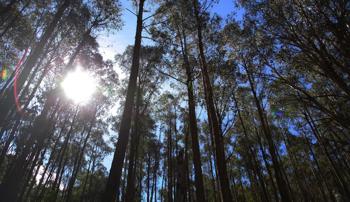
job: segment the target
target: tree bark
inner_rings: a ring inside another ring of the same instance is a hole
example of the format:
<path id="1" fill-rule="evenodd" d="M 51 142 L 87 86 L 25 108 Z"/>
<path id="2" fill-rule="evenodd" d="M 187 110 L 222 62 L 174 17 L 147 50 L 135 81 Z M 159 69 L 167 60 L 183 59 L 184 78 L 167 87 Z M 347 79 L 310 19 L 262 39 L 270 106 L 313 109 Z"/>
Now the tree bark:
<path id="1" fill-rule="evenodd" d="M 228 202 L 233 201 L 232 195 L 230 189 L 230 185 L 227 172 L 224 144 L 218 119 L 213 99 L 213 91 L 210 80 L 208 69 L 204 52 L 203 42 L 202 35 L 202 22 L 200 16 L 200 10 L 198 4 L 198 0 L 193 0 L 193 5 L 196 18 L 197 26 L 198 46 L 200 57 L 204 88 L 206 100 L 208 117 L 211 119 L 211 127 L 215 142 L 215 149 L 217 160 L 217 165 L 221 190 L 223 201 Z"/>
<path id="2" fill-rule="evenodd" d="M 248 152 L 249 150 L 248 155 L 250 155 L 248 160 L 251 165 L 252 168 L 259 181 L 261 190 L 261 201 L 267 202 L 270 201 L 269 198 L 268 193 L 266 188 L 265 183 L 263 179 L 262 173 L 261 173 L 259 164 L 257 160 L 256 154 L 253 149 L 252 146 L 248 145 L 243 145 L 247 148 Z M 240 108 L 239 107 L 238 101 L 236 99 L 235 95 L 233 95 L 233 99 L 236 106 L 238 117 L 242 127 L 244 136 L 247 141 L 248 139 L 248 133 L 245 125 L 243 119 Z"/>
<path id="3" fill-rule="evenodd" d="M 133 52 L 133 57 L 130 76 L 128 86 L 124 109 L 120 125 L 118 141 L 116 145 L 116 149 L 113 158 L 109 176 L 107 181 L 106 186 L 105 192 L 102 199 L 103 202 L 114 202 L 116 199 L 117 192 L 119 192 L 120 181 L 121 177 L 123 164 L 124 160 L 129 137 L 130 128 L 131 122 L 131 116 L 134 105 L 134 97 L 136 89 L 137 80 L 139 68 L 140 59 L 141 41 L 143 21 L 142 18 L 143 14 L 144 0 L 139 0 L 139 7 L 137 19 L 137 26 L 135 38 L 135 42 Z"/>
<path id="4" fill-rule="evenodd" d="M 70 199 L 72 193 L 73 187 L 75 183 L 77 175 L 81 168 L 81 165 L 83 160 L 85 149 L 87 145 L 87 143 L 91 135 L 91 131 L 93 126 L 94 126 L 94 122 L 92 119 L 90 122 L 90 126 L 88 130 L 87 134 L 84 140 L 82 148 L 79 155 L 76 160 L 78 165 L 74 166 L 73 172 L 68 184 L 67 190 L 66 201 L 68 202 Z M 95 118 L 93 115 L 93 119 Z"/>
<path id="5" fill-rule="evenodd" d="M 42 54 L 45 46 L 49 40 L 58 24 L 59 21 L 63 15 L 65 10 L 70 6 L 70 0 L 65 0 L 61 6 L 58 9 L 52 20 L 48 26 L 46 27 L 45 31 L 40 40 L 35 47 L 31 52 L 26 61 L 21 71 L 17 80 L 17 88 L 21 89 L 23 86 L 35 64 Z M 5 94 L 0 101 L 1 106 L 7 106 L 0 108 L 0 124 L 2 124 L 8 114 L 8 113 L 11 108 L 10 106 L 14 106 L 15 102 L 13 94 L 14 94 L 14 88 L 8 88 L 5 92 Z"/>
<path id="6" fill-rule="evenodd" d="M 183 41 L 181 45 L 184 62 L 187 78 L 187 83 L 186 81 L 187 89 L 188 101 L 189 115 L 188 113 L 189 119 L 189 127 L 191 135 L 192 148 L 193 154 L 193 160 L 195 171 L 195 176 L 196 196 L 198 201 L 206 201 L 205 197 L 203 181 L 202 166 L 200 155 L 199 143 L 198 136 L 198 130 L 195 107 L 195 99 L 193 89 L 193 82 L 192 72 L 189 61 L 187 53 L 187 42 L 186 37 L 184 31 L 182 31 L 182 35 Z"/>
<path id="7" fill-rule="evenodd" d="M 125 201 L 134 201 L 135 193 L 135 179 L 136 175 L 134 167 L 135 167 L 135 163 L 138 155 L 139 139 L 139 121 L 140 112 L 139 114 L 140 96 L 141 91 L 140 86 L 139 86 L 137 90 L 136 102 L 137 102 L 135 111 L 134 122 L 134 126 L 132 135 L 131 140 L 130 148 L 129 161 L 128 168 L 127 185 L 126 190 Z"/>
<path id="8" fill-rule="evenodd" d="M 279 191 L 282 201 L 286 201 L 287 202 L 292 201 L 291 198 L 287 185 L 284 179 L 283 178 L 282 168 L 279 161 L 278 160 L 278 154 L 275 147 L 275 143 L 273 141 L 272 136 L 272 132 L 268 123 L 266 119 L 265 118 L 264 110 L 262 108 L 256 92 L 252 78 L 252 76 L 246 65 L 244 65 L 244 67 L 246 71 L 249 83 L 254 99 L 254 101 L 258 111 L 258 114 L 263 131 L 264 134 L 268 144 L 269 153 L 270 153 L 272 161 L 272 165 L 275 172 L 275 176 Z"/>

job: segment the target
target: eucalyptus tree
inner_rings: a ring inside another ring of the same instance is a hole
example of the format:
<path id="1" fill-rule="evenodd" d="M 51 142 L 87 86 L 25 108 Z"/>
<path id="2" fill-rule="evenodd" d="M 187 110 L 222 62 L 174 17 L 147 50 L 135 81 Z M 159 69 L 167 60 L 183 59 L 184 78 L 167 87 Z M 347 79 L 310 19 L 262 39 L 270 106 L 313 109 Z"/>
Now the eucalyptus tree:
<path id="1" fill-rule="evenodd" d="M 194 165 L 195 171 L 195 178 L 196 194 L 197 200 L 204 201 L 206 200 L 204 189 L 203 180 L 201 157 L 200 147 L 196 114 L 196 110 L 195 85 L 197 82 L 195 77 L 198 65 L 194 59 L 195 55 L 194 52 L 195 39 L 194 37 L 196 29 L 192 25 L 196 23 L 191 2 L 185 1 L 176 1 L 173 5 L 166 10 L 163 14 L 158 16 L 153 23 L 153 27 L 151 28 L 153 35 L 154 41 L 160 44 L 168 49 L 170 54 L 167 57 L 169 69 L 173 69 L 173 67 L 177 67 L 176 75 L 173 71 L 171 75 L 177 81 L 178 85 L 186 85 L 187 89 L 188 105 L 188 113 L 189 118 L 187 119 L 190 130 Z M 185 82 L 182 81 L 182 77 L 186 78 Z M 162 8 L 163 4 L 159 7 Z M 176 79 L 177 77 L 181 79 Z"/>
<path id="2" fill-rule="evenodd" d="M 135 42 L 133 50 L 133 58 L 130 72 L 130 76 L 127 89 L 125 102 L 125 106 L 122 117 L 118 137 L 118 141 L 116 145 L 116 150 L 114 154 L 110 171 L 106 187 L 106 190 L 102 200 L 107 202 L 108 201 L 115 201 L 119 189 L 122 171 L 123 164 L 125 156 L 130 131 L 131 121 L 131 116 L 134 105 L 135 95 L 137 83 L 137 79 L 139 70 L 140 58 L 141 44 L 141 40 L 143 25 L 143 18 L 144 0 L 140 0 L 138 3 L 137 21 L 135 38 Z"/>
<path id="3" fill-rule="evenodd" d="M 55 65 L 54 72 L 59 75 L 63 68 L 63 75 L 66 70 L 64 70 L 65 64 L 56 57 L 53 65 L 49 59 L 34 89 L 28 87 L 33 80 L 35 73 L 40 65 L 41 60 L 32 73 L 32 77 L 27 83 L 25 88 L 32 90 L 30 98 L 33 99 L 37 91 L 42 92 L 40 88 L 44 86 L 39 83 L 44 83 L 45 91 L 50 88 L 47 98 L 44 93 L 43 96 L 46 101 L 42 104 L 43 109 L 35 119 L 34 123 L 27 136 L 23 135 L 18 135 L 19 139 L 23 139 L 23 143 L 17 142 L 13 142 L 16 147 L 16 157 L 12 164 L 7 167 L 7 171 L 2 182 L 4 189 L 10 189 L 7 192 L 9 198 L 16 198 L 22 189 L 13 187 L 22 186 L 24 174 L 30 176 L 36 163 L 38 156 L 44 148 L 45 142 L 50 140 L 51 136 L 46 136 L 47 133 L 52 134 L 55 130 L 55 117 L 59 111 L 58 109 L 64 105 L 62 99 L 57 100 L 57 95 L 59 95 L 59 89 L 52 83 L 55 79 L 49 78 L 45 78 L 48 69 Z M 107 27 L 116 28 L 120 25 L 118 3 L 105 1 L 90 2 L 86 5 L 82 5 L 78 2 L 72 5 L 70 15 L 72 20 L 76 19 L 80 16 L 73 16 L 76 14 L 83 16 L 87 23 L 80 28 L 73 25 L 80 25 L 70 21 L 66 24 L 59 21 L 60 17 L 56 15 L 54 21 L 50 24 L 57 24 L 61 28 L 68 28 L 59 30 L 64 30 L 65 36 L 60 38 L 65 42 L 65 48 L 57 46 L 58 50 L 62 52 L 61 58 L 65 57 L 64 53 L 67 53 L 71 46 L 70 42 L 74 40 L 75 35 L 72 35 L 71 31 L 74 30 L 79 34 L 78 30 L 87 26 L 87 30 L 83 35 L 82 40 L 71 57 L 68 66 L 71 66 L 76 56 L 81 51 L 80 55 L 84 57 L 85 61 L 81 60 L 84 65 L 90 66 L 91 62 L 87 60 L 95 61 L 97 66 L 104 66 L 103 62 L 99 62 L 102 57 L 96 52 L 97 46 L 95 40 L 90 34 L 97 29 L 106 29 Z M 21 132 L 17 125 L 11 130 L 15 132 L 8 139 L 2 153 L 2 158 L 7 152 L 9 144 L 14 140 L 13 136 L 17 131 Z M 46 37 L 50 39 L 51 44 L 60 33 L 52 27 L 48 27 L 49 31 Z M 12 87 L 7 87 L 1 97 L 7 100 L 6 96 L 7 90 L 11 91 Z M 63 15 L 65 8 L 68 1 L 61 6 L 59 12 L 63 12 L 58 14 Z M 28 100 L 26 105 L 33 109 L 37 108 L 39 105 L 31 105 Z M 45 43 L 40 47 L 36 47 L 43 50 L 37 50 L 43 54 Z M 46 122 L 50 123 L 45 127 L 40 127 L 41 124 L 46 124 Z M 30 164 L 31 169 L 28 171 L 26 170 Z M 32 56 L 28 56 L 28 61 Z M 34 68 L 34 64 L 29 64 Z M 26 67 L 26 71 L 31 68 Z M 27 164 L 33 160 L 35 162 Z M 56 34 L 51 37 L 54 32 Z M 66 138 L 68 142 L 70 138 Z M 60 82 L 60 78 L 59 80 L 55 82 Z M 7 108 L 0 108 L 5 110 Z M 59 44 L 62 42 L 56 42 Z M 13 167 L 16 169 L 11 169 Z"/>
<path id="4" fill-rule="evenodd" d="M 61 59 L 67 56 L 63 55 L 71 52 L 67 65 L 67 71 L 73 68 L 72 66 L 76 58 L 83 47 L 85 45 L 92 41 L 92 38 L 95 33 L 101 30 L 110 29 L 118 30 L 121 24 L 120 17 L 120 6 L 117 1 L 91 1 L 83 4 L 77 1 L 78 2 L 73 2 L 72 7 L 66 18 L 66 22 L 61 22 L 57 25 L 60 30 L 55 31 L 53 36 L 49 42 L 51 46 L 56 37 L 59 44 L 58 46 L 63 52 L 53 52 L 51 58 L 54 60 Z M 41 63 L 45 60 L 45 56 L 48 57 L 49 52 L 45 52 L 44 56 L 42 56 L 40 60 L 31 73 L 30 77 L 28 77 L 25 87 L 22 88 L 16 80 L 18 91 L 18 99 L 20 103 L 23 99 L 25 102 L 24 107 L 20 106 L 21 110 L 26 110 L 25 108 L 32 99 L 37 90 L 37 86 L 39 86 L 49 70 L 51 61 L 49 60 L 41 67 Z M 76 38 L 77 44 L 75 49 L 70 50 L 72 46 L 66 45 L 68 50 L 64 50 L 62 46 L 62 42 L 60 42 L 66 38 L 68 43 L 76 43 L 72 39 Z M 30 93 L 28 91 L 29 86 L 31 83 L 36 82 L 36 87 L 32 88 Z M 35 82 L 33 80 L 42 67 L 41 74 Z M 61 58 L 56 57 L 60 53 L 62 53 Z"/>
<path id="5" fill-rule="evenodd" d="M 326 82 L 328 75 L 324 77 L 320 71 L 314 71 L 317 65 L 309 60 L 305 63 L 301 62 L 301 58 L 310 56 L 308 51 L 315 51 L 301 48 L 302 44 L 308 40 L 311 41 L 318 36 L 308 33 L 303 36 L 295 33 L 302 33 L 299 26 L 293 24 L 294 20 L 305 20 L 305 29 L 314 29 L 307 24 L 311 22 L 315 24 L 320 23 L 312 18 L 311 6 L 321 7 L 327 5 L 309 4 L 296 4 L 293 9 L 287 9 L 277 10 L 275 6 L 264 2 L 257 3 L 252 1 L 246 1 L 241 4 L 248 10 L 242 27 L 232 24 L 228 27 L 227 34 L 228 44 L 235 44 L 228 49 L 234 54 L 238 53 L 234 61 L 240 61 L 246 77 L 244 83 L 250 85 L 255 104 L 261 102 L 257 105 L 257 111 L 262 111 L 262 116 L 257 114 L 262 123 L 265 119 L 265 125 L 271 128 L 269 133 L 262 130 L 262 134 L 273 134 L 270 141 L 273 146 L 268 146 L 270 155 L 273 153 L 273 147 L 280 148 L 285 146 L 287 154 L 283 155 L 284 151 L 275 150 L 277 155 L 275 162 L 281 161 L 280 172 L 280 180 L 276 179 L 277 183 L 285 180 L 284 193 L 291 193 L 298 192 L 306 200 L 311 197 L 317 197 L 317 194 L 306 192 L 303 184 L 300 180 L 302 173 L 314 170 L 313 166 L 300 171 L 301 167 L 297 162 L 303 159 L 298 159 L 296 153 L 292 149 L 297 149 L 296 145 L 290 146 L 291 138 L 299 139 L 304 131 L 300 129 L 296 132 L 289 132 L 291 127 L 307 124 L 307 121 L 300 119 L 306 108 L 319 116 L 326 118 L 323 120 L 330 120 L 332 131 L 339 130 L 337 134 L 344 134 L 348 127 L 342 123 L 347 117 L 337 110 L 329 111 L 330 104 L 342 107 L 347 97 L 338 90 L 342 89 L 339 85 Z M 347 195 L 346 182 L 339 178 L 341 174 L 345 179 L 347 175 L 338 169 L 345 165 L 329 157 L 329 148 L 323 146 L 325 140 L 315 138 L 316 144 L 321 146 L 329 163 L 324 169 L 331 168 L 336 189 L 345 199 Z M 325 183 L 318 179 L 309 177 L 312 186 Z M 323 198 L 334 197 L 331 191 L 329 195 L 321 188 L 320 193 L 323 194 Z M 306 69 L 299 65 L 303 63 L 307 66 L 313 64 L 314 69 Z M 337 154 L 341 160 L 342 152 L 339 146 Z M 325 133 L 323 137 L 329 137 L 337 133 Z M 339 97 L 339 102 L 329 98 L 329 96 Z M 285 121 L 286 126 L 280 126 L 282 117 Z M 329 9 L 325 7 L 314 12 L 321 12 Z M 257 6 L 263 6 L 263 10 L 256 10 Z M 330 95 L 328 90 L 333 89 L 334 94 Z M 323 17 L 333 14 L 325 12 Z M 287 31 L 280 29 L 284 24 Z M 258 105 L 262 105 L 261 110 L 258 109 Z M 319 121 L 320 127 L 324 121 Z M 325 155 L 319 152 L 319 157 Z M 293 14 L 300 17 L 293 18 Z M 309 114 L 307 119 L 313 118 Z M 282 189 L 280 183 L 277 188 Z M 311 161 L 311 166 L 316 162 Z M 292 194 L 289 198 L 296 197 Z M 231 33 L 239 33 L 238 36 Z M 326 87 L 320 89 L 320 85 Z M 299 143 L 301 147 L 306 147 Z M 315 192 L 319 191 L 316 187 Z M 334 144 L 333 148 L 337 148 Z"/>
<path id="6" fill-rule="evenodd" d="M 15 79 L 18 88 L 22 88 L 28 76 L 44 50 L 44 46 L 48 43 L 50 37 L 51 37 L 61 18 L 64 14 L 66 9 L 68 9 L 70 4 L 70 0 L 66 0 L 61 4 L 59 4 L 56 12 L 51 22 L 48 24 L 39 41 L 35 46 L 28 57 L 19 75 L 18 79 Z M 14 92 L 14 88 L 10 87 L 3 94 L 1 100 L 1 105 L 6 106 L 10 106 L 16 103 L 13 96 Z M 12 107 L 5 107 L 7 108 L 2 108 L 0 120 L 1 124 L 3 122 L 9 111 L 8 111 Z"/>
<path id="7" fill-rule="evenodd" d="M 204 89 L 205 93 L 205 99 L 207 107 L 207 110 L 210 128 L 215 140 L 215 151 L 217 160 L 216 161 L 220 183 L 222 196 L 224 201 L 232 201 L 232 195 L 230 189 L 230 185 L 227 172 L 227 168 L 225 156 L 224 144 L 222 135 L 216 110 L 213 99 L 214 96 L 207 65 L 206 57 L 204 53 L 204 48 L 202 35 L 203 27 L 203 21 L 201 15 L 201 10 L 198 1 L 194 0 L 193 5 L 196 20 L 197 32 L 197 39 L 198 47 L 200 58 L 200 62 L 203 80 Z"/>
<path id="8" fill-rule="evenodd" d="M 125 200 L 129 201 L 133 201 L 136 186 L 135 182 L 136 178 L 136 167 L 137 159 L 142 158 L 143 153 L 140 153 L 140 147 L 143 147 L 140 143 L 141 139 L 146 141 L 144 131 L 142 130 L 145 116 L 149 113 L 151 107 L 155 96 L 158 92 L 159 86 L 164 79 L 162 75 L 157 71 L 161 66 L 162 50 L 160 47 L 142 46 L 140 56 L 140 73 L 138 77 L 135 108 L 133 113 L 131 130 L 130 147 L 129 145 L 127 176 L 127 183 L 125 195 Z M 128 45 L 124 53 L 116 56 L 119 65 L 124 72 L 128 73 L 130 70 L 130 66 L 132 62 L 132 53 L 133 47 Z M 122 90 L 120 91 L 125 91 L 124 85 Z M 124 196 L 123 192 L 122 196 Z"/>
<path id="9" fill-rule="evenodd" d="M 1 65 L 0 98 L 0 200 L 13 201 L 207 201 L 346 201 L 350 198 L 349 95 L 349 4 L 345 1 L 328 0 L 320 2 L 308 1 L 238 1 L 230 16 L 223 18 L 209 10 L 217 1 L 180 0 L 174 1 L 132 1 L 137 11 L 126 10 L 137 17 L 134 45 L 128 47 L 112 61 L 105 61 L 99 50 L 98 35 L 110 31 L 118 31 L 121 27 L 121 4 L 116 0 L 90 1 L 73 0 L 55 1 L 4 0 L 0 2 L 0 55 Z M 60 84 L 77 65 L 91 73 L 99 83 L 92 100 L 86 103 L 75 102 Z M 105 164 L 112 150 L 115 131 L 117 136 L 112 165 L 108 174 Z M 121 68 L 129 77 L 119 82 L 115 68 Z"/>

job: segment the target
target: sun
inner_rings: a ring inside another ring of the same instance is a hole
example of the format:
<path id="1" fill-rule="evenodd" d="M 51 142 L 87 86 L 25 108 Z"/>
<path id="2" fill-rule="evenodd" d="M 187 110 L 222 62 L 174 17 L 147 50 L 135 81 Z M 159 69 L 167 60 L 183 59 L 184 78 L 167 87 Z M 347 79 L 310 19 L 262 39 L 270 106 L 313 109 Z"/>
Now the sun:
<path id="1" fill-rule="evenodd" d="M 62 83 L 61 82 L 61 87 L 62 87 L 67 97 L 72 100 L 75 104 L 79 104 L 80 105 L 85 104 L 89 101 L 96 90 L 97 84 L 96 80 L 94 78 L 90 72 L 82 70 L 82 68 L 78 66 L 75 70 L 67 74 Z"/>

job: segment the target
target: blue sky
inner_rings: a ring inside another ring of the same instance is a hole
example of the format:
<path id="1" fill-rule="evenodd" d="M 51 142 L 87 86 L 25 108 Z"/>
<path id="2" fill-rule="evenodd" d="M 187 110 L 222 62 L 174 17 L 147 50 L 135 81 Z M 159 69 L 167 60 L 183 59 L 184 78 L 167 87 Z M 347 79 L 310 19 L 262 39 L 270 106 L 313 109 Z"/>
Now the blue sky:
<path id="1" fill-rule="evenodd" d="M 131 3 L 131 0 L 120 0 L 123 8 L 122 14 L 122 18 L 124 25 L 120 31 L 112 31 L 108 33 L 106 32 L 99 33 L 98 40 L 100 47 L 100 51 L 105 59 L 113 59 L 116 54 L 122 53 L 127 46 L 133 44 L 136 27 L 136 17 L 131 13 L 124 8 L 126 8 L 133 11 L 134 9 Z M 218 4 L 214 4 L 213 8 L 211 10 L 214 14 L 214 12 L 218 14 L 224 18 L 234 10 L 235 10 L 234 4 L 234 0 L 221 0 Z M 144 16 L 146 17 L 152 14 L 149 13 L 145 13 Z M 239 16 L 236 17 L 240 17 L 241 13 L 239 11 L 238 14 Z M 147 0 L 146 3 L 147 6 Z"/>

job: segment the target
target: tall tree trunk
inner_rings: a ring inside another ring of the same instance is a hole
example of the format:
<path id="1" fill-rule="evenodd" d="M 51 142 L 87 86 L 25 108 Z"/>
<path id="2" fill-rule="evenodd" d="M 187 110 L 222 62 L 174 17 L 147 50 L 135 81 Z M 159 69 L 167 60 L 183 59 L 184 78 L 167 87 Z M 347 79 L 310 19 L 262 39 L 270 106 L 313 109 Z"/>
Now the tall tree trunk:
<path id="1" fill-rule="evenodd" d="M 151 172 L 151 156 L 150 154 L 146 155 L 148 156 L 147 159 L 147 169 L 146 174 L 147 172 L 146 176 L 147 174 L 146 179 L 146 201 L 149 202 L 150 202 L 150 191 L 151 185 L 150 187 L 151 183 L 150 185 L 151 178 L 150 180 L 151 176 L 150 174 Z"/>
<path id="2" fill-rule="evenodd" d="M 127 179 L 128 169 L 127 169 L 130 163 L 130 159 L 128 162 L 125 162 L 123 170 L 122 178 L 121 181 L 122 179 L 121 189 L 120 187 L 121 193 L 118 192 L 118 194 L 116 198 L 117 198 L 117 202 L 118 201 L 120 197 L 120 201 L 124 202 L 125 200 Z M 126 156 L 126 157 L 130 156 L 130 155 L 127 151 Z M 134 158 L 134 160 L 134 166 L 136 163 Z"/>
<path id="3" fill-rule="evenodd" d="M 28 199 L 33 188 L 39 173 L 40 169 L 43 164 L 44 159 L 46 152 L 48 148 L 46 147 L 41 153 L 39 162 L 38 164 L 34 163 L 32 165 L 33 168 L 35 165 L 35 172 L 33 176 L 32 173 L 34 172 L 30 171 L 28 173 L 27 179 L 28 178 L 21 194 L 19 198 L 19 201 L 23 201 L 23 198 Z"/>
<path id="4" fill-rule="evenodd" d="M 85 149 L 87 145 L 87 143 L 90 137 L 92 128 L 94 124 L 94 122 L 92 119 L 90 122 L 90 126 L 88 130 L 87 134 L 84 140 L 82 148 L 79 155 L 78 155 L 76 159 L 77 163 L 76 164 L 78 165 L 74 166 L 74 167 L 71 178 L 70 178 L 67 189 L 66 201 L 68 202 L 70 199 L 72 193 L 73 187 L 75 183 L 77 176 L 78 172 L 79 173 L 84 156 Z M 91 118 L 94 119 L 95 117 Z"/>
<path id="5" fill-rule="evenodd" d="M 59 140 L 61 137 L 65 128 L 66 128 L 66 124 L 68 123 L 68 119 L 65 119 L 65 120 L 60 131 L 60 132 L 57 137 L 54 141 L 54 145 L 51 152 L 50 156 L 46 165 L 44 171 L 41 176 L 40 180 L 37 186 L 36 191 L 34 195 L 36 201 L 40 201 L 41 200 L 40 196 L 42 189 L 41 189 L 47 172 L 53 161 L 54 161 L 57 150 Z M 51 176 L 51 172 L 50 171 L 49 176 L 46 177 L 46 182 Z"/>
<path id="6" fill-rule="evenodd" d="M 10 145 L 15 138 L 16 136 L 16 132 L 18 132 L 17 127 L 19 127 L 20 123 L 21 123 L 19 114 L 15 116 L 14 124 L 6 141 L 5 144 L 2 149 L 0 155 L 0 166 L 2 165 L 9 149 Z"/>
<path id="7" fill-rule="evenodd" d="M 172 202 L 173 200 L 173 172 L 172 153 L 172 129 L 171 131 L 172 125 L 171 110 L 169 110 L 169 128 L 167 138 L 167 196 L 168 202 Z"/>
<path id="8" fill-rule="evenodd" d="M 189 126 L 191 137 L 192 148 L 193 156 L 193 160 L 195 172 L 195 176 L 196 196 L 198 201 L 206 201 L 205 197 L 203 181 L 202 166 L 200 155 L 199 143 L 198 134 L 198 130 L 195 107 L 195 99 L 193 89 L 193 81 L 192 72 L 189 61 L 187 53 L 187 43 L 186 36 L 183 29 L 182 32 L 183 43 L 180 39 L 181 43 L 182 53 L 184 61 L 185 71 L 186 69 L 187 81 L 186 83 L 187 87 L 188 102 L 189 114 Z"/>
<path id="9" fill-rule="evenodd" d="M 4 196 L 5 199 L 9 201 L 16 201 L 18 196 L 19 190 L 21 190 L 22 185 L 24 176 L 27 169 L 28 163 L 31 159 L 27 159 L 32 149 L 35 151 L 33 147 L 37 141 L 37 145 L 41 145 L 41 144 L 45 139 L 46 132 L 50 130 L 51 126 L 50 122 L 47 118 L 48 112 L 52 104 L 52 100 L 48 99 L 45 104 L 45 106 L 38 118 L 34 121 L 31 133 L 32 133 L 24 145 L 20 147 L 18 152 L 17 157 L 14 161 L 13 165 L 6 170 L 6 174 L 0 186 L 0 195 Z M 33 157 L 33 155 L 30 156 Z"/>
<path id="10" fill-rule="evenodd" d="M 50 23 L 46 28 L 45 31 L 40 40 L 35 47 L 31 52 L 23 67 L 17 80 L 17 88 L 20 90 L 25 83 L 31 71 L 35 65 L 37 61 L 41 56 L 44 50 L 45 45 L 46 45 L 53 33 L 65 11 L 70 5 L 70 0 L 65 0 L 60 6 L 54 16 L 52 21 Z M 13 87 L 7 89 L 4 96 L 1 97 L 0 102 L 0 106 L 7 106 L 0 108 L 0 124 L 3 124 L 4 121 L 9 112 L 12 107 L 9 106 L 15 106 L 14 89 Z"/>
<path id="11" fill-rule="evenodd" d="M 218 119 L 213 99 L 213 91 L 210 80 L 208 69 L 204 52 L 203 42 L 202 35 L 202 21 L 200 15 L 200 11 L 198 3 L 198 0 L 193 0 L 193 5 L 196 18 L 197 26 L 198 46 L 200 57 L 202 71 L 203 81 L 207 107 L 208 117 L 210 117 L 212 123 L 211 126 L 212 132 L 214 136 L 215 144 L 215 149 L 217 160 L 217 165 L 221 190 L 223 201 L 228 202 L 232 201 L 232 195 L 230 189 L 230 185 L 227 172 L 224 144 Z"/>
<path id="12" fill-rule="evenodd" d="M 213 193 L 215 198 L 215 201 L 221 201 L 222 197 L 222 195 L 220 191 L 220 183 L 219 183 L 216 165 L 217 165 L 216 162 L 217 161 L 214 149 L 215 145 L 213 138 L 212 132 L 210 132 L 207 138 L 207 145 L 209 149 L 208 153 L 209 159 L 210 173 L 212 178 L 211 180 L 213 189 Z M 208 117 L 209 127 L 211 124 L 211 122 L 209 118 Z"/>
<path id="13" fill-rule="evenodd" d="M 304 201 L 309 201 L 313 198 L 312 197 L 308 192 L 306 187 L 308 186 L 303 182 L 303 180 L 308 178 L 302 174 L 304 173 L 298 168 L 297 161 L 298 161 L 296 155 L 292 149 L 290 148 L 292 143 L 291 143 L 289 138 L 288 135 L 283 132 L 282 133 L 283 141 L 285 142 L 286 150 L 288 156 L 291 162 L 291 166 L 293 169 L 294 177 L 295 179 Z"/>
<path id="14" fill-rule="evenodd" d="M 326 156 L 326 158 L 331 166 L 331 170 L 336 182 L 337 187 L 343 198 L 346 201 L 350 199 L 350 191 L 348 188 L 348 184 L 343 178 L 341 175 L 337 165 L 336 165 L 334 161 L 331 157 L 322 137 L 321 137 L 319 132 L 314 123 L 314 122 L 307 109 L 305 109 L 306 111 L 304 114 L 306 120 L 311 129 L 319 144 L 321 145 L 322 149 Z"/>
<path id="15" fill-rule="evenodd" d="M 84 201 L 84 200 L 86 196 L 86 189 L 88 181 L 90 174 L 90 170 L 92 163 L 91 158 L 90 161 L 89 161 L 87 170 L 86 175 L 85 175 L 83 184 L 81 193 L 80 197 L 80 201 Z"/>
<path id="16" fill-rule="evenodd" d="M 135 167 L 135 163 L 138 157 L 139 137 L 140 139 L 139 128 L 139 123 L 140 119 L 139 118 L 140 114 L 139 110 L 140 106 L 140 98 L 141 94 L 140 83 L 139 86 L 137 90 L 136 101 L 136 106 L 134 118 L 134 125 L 131 139 L 130 148 L 129 160 L 128 169 L 127 183 L 126 190 L 125 201 L 134 201 L 135 193 L 135 181 L 136 175 L 134 167 Z"/>
<path id="17" fill-rule="evenodd" d="M 180 150 L 176 158 L 176 172 L 175 170 L 176 176 L 176 192 L 175 196 L 174 201 L 181 202 L 186 202 L 186 173 L 184 172 L 186 164 L 185 162 L 183 150 Z"/>
<path id="18" fill-rule="evenodd" d="M 69 131 L 67 133 L 61 149 L 58 155 L 58 167 L 57 171 L 59 174 L 61 170 L 64 165 L 64 156 L 66 153 L 67 148 L 72 134 L 74 125 L 75 125 L 76 118 L 78 111 L 78 107 L 74 115 L 74 116 L 70 125 Z M 53 185 L 57 185 L 58 183 L 58 176 L 56 176 Z M 82 135 L 85 131 L 84 129 L 81 134 Z"/>
<path id="19" fill-rule="evenodd" d="M 124 109 L 120 125 L 118 140 L 111 167 L 108 179 L 106 185 L 106 189 L 102 201 L 105 202 L 114 202 L 116 199 L 117 192 L 119 192 L 119 189 L 124 159 L 128 142 L 130 129 L 132 112 L 134 105 L 134 97 L 136 89 L 137 80 L 139 68 L 140 59 L 141 41 L 143 21 L 142 17 L 143 15 L 144 0 L 139 0 L 139 7 L 137 19 L 137 26 L 135 38 L 135 42 L 133 50 L 133 57 L 130 76 L 128 86 Z"/>
<path id="20" fill-rule="evenodd" d="M 260 152 L 261 152 L 264 163 L 270 179 L 273 192 L 276 201 L 280 200 L 279 199 L 277 189 L 273 176 L 273 174 L 270 165 L 268 161 L 268 158 L 262 143 L 261 138 L 258 133 L 256 128 L 255 127 L 256 136 L 258 140 L 259 148 Z"/>
<path id="21" fill-rule="evenodd" d="M 320 188 L 324 186 L 321 185 L 324 183 L 326 187 L 330 197 L 331 201 L 336 201 L 335 197 L 333 193 L 332 188 L 331 190 L 327 183 L 327 180 L 323 178 L 323 174 L 322 169 L 321 169 L 317 158 L 313 150 L 312 145 L 310 141 L 306 136 L 304 133 L 304 137 L 306 140 L 306 144 L 308 145 L 308 149 L 311 155 L 317 169 L 317 173 L 314 169 L 312 165 L 312 170 L 314 171 L 317 181 L 319 181 L 320 186 L 319 186 Z M 323 196 L 325 194 L 323 190 L 321 190 Z M 325 198 L 325 201 L 327 201 L 327 198 Z"/>
<path id="22" fill-rule="evenodd" d="M 186 131 L 185 134 L 185 141 L 184 139 L 185 145 L 185 151 L 184 149 L 185 155 L 185 173 L 186 179 L 185 183 L 186 191 L 186 201 L 190 202 L 190 191 L 189 193 L 190 188 L 189 171 L 189 151 L 188 153 L 189 147 L 189 131 Z"/>
<path id="23" fill-rule="evenodd" d="M 264 111 L 259 100 L 255 89 L 254 84 L 252 77 L 252 76 L 246 65 L 244 65 L 244 67 L 246 71 L 249 83 L 254 99 L 254 101 L 258 111 L 258 114 L 263 131 L 264 134 L 268 144 L 268 148 L 271 156 L 272 161 L 272 165 L 275 172 L 276 181 L 278 186 L 279 192 L 281 196 L 282 201 L 286 201 L 287 202 L 292 201 L 291 198 L 290 194 L 288 190 L 288 186 L 283 178 L 282 168 L 279 161 L 278 160 L 278 154 L 275 147 L 275 143 L 273 141 L 272 136 L 272 132 L 268 123 L 265 117 Z"/>
<path id="24" fill-rule="evenodd" d="M 259 181 L 261 190 L 262 190 L 261 197 L 261 201 L 267 202 L 270 201 L 269 198 L 268 193 L 266 188 L 265 183 L 263 179 L 262 173 L 261 173 L 259 164 L 257 160 L 256 154 L 253 149 L 252 146 L 248 145 L 243 145 L 247 148 L 249 155 L 248 164 L 249 162 L 252 166 L 253 170 Z M 237 100 L 236 99 L 235 95 L 233 95 L 233 99 L 236 106 L 237 111 L 239 120 L 241 124 L 243 131 L 244 136 L 247 141 L 248 141 L 248 133 L 244 122 L 242 116 L 240 108 Z"/>

